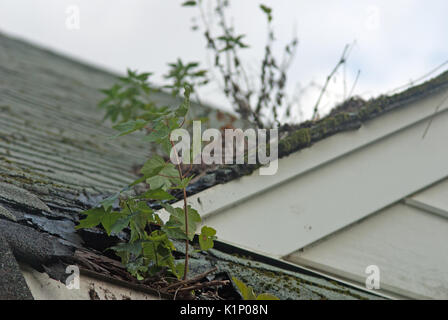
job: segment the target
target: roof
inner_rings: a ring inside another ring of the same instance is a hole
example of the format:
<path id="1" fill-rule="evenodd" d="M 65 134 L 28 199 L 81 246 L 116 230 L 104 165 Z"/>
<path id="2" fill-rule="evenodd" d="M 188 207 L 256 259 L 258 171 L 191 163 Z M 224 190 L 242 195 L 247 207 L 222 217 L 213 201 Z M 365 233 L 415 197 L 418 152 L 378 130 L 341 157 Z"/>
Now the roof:
<path id="1" fill-rule="evenodd" d="M 19 40 L 0 34 L 0 252 L 0 262 L 6 267 L 0 271 L 0 297 L 12 299 L 32 298 L 21 272 L 20 264 L 24 263 L 41 272 L 46 272 L 51 278 L 62 281 L 66 278 L 65 265 L 73 263 L 80 265 L 85 272 L 118 281 L 122 284 L 137 286 L 141 290 L 151 290 L 151 286 L 146 286 L 129 277 L 117 261 L 102 254 L 103 250 L 119 241 L 119 237 L 108 238 L 102 230 L 96 229 L 83 230 L 75 232 L 74 227 L 79 220 L 79 213 L 134 180 L 136 176 L 130 162 L 137 165 L 143 163 L 148 153 L 138 136 L 128 136 L 116 143 L 107 138 L 113 134 L 108 123 L 102 123 L 102 115 L 95 106 L 101 98 L 98 89 L 110 86 L 117 79 L 115 75 Z M 247 258 L 237 257 L 222 250 L 213 250 L 206 254 L 196 253 L 191 260 L 193 273 L 198 273 L 213 265 L 219 266 L 219 273 L 214 276 L 227 278 L 234 275 L 252 285 L 257 292 L 267 291 L 286 299 L 340 299 L 377 298 L 376 296 L 320 275 L 295 269 L 290 271 L 264 263 L 255 262 Z M 218 118 L 217 110 L 197 107 L 195 112 L 199 115 L 203 112 Z M 159 99 L 176 103 L 172 98 L 162 94 Z M 235 299 L 236 290 L 226 293 Z M 183 249 L 179 246 L 179 259 Z"/>

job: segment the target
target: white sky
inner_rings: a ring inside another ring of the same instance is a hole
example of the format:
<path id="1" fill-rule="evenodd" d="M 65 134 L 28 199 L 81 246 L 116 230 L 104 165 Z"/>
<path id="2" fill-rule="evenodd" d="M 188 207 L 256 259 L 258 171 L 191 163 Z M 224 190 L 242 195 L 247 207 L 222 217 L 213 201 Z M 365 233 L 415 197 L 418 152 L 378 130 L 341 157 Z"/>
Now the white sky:
<path id="1" fill-rule="evenodd" d="M 386 92 L 419 77 L 448 60 L 447 26 L 448 0 L 372 0 L 366 1 L 342 0 L 232 0 L 232 12 L 236 29 L 249 35 L 246 41 L 252 46 L 243 56 L 251 69 L 258 70 L 256 60 L 261 58 L 265 41 L 265 18 L 258 5 L 263 3 L 273 8 L 275 29 L 280 49 L 290 39 L 295 29 L 300 41 L 295 61 L 289 73 L 289 93 L 293 92 L 297 84 L 306 85 L 313 81 L 321 85 L 340 57 L 345 44 L 357 41 L 345 69 L 348 92 L 359 68 L 361 75 L 354 93 L 367 97 Z M 204 40 L 201 34 L 190 32 L 191 17 L 198 15 L 195 8 L 181 8 L 179 0 L 0 0 L 0 31 L 20 37 L 95 64 L 123 73 L 127 67 L 144 71 L 152 71 L 160 76 L 166 72 L 166 64 L 181 56 L 184 61 L 201 61 L 207 66 Z M 343 98 L 342 69 L 328 91 L 332 94 L 323 101 L 322 110 L 327 110 L 336 102 Z M 200 92 L 203 100 L 225 108 L 229 108 L 216 86 L 209 86 Z M 80 30 L 71 30 L 66 27 L 66 8 L 74 4 L 80 8 Z M 318 94 L 318 89 L 311 89 L 301 99 L 305 114 L 310 115 Z"/>

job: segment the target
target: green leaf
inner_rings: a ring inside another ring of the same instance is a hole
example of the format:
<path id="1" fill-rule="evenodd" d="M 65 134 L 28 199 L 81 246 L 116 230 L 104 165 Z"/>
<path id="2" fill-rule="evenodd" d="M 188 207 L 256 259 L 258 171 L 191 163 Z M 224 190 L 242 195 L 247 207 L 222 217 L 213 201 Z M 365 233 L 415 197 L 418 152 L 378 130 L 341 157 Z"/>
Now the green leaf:
<path id="1" fill-rule="evenodd" d="M 170 133 L 170 129 L 166 124 L 161 121 L 162 122 L 157 123 L 155 127 L 153 129 L 150 134 L 143 138 L 143 141 L 154 142 L 159 142 L 168 137 Z"/>
<path id="2" fill-rule="evenodd" d="M 199 236 L 199 243 L 202 251 L 203 250 L 208 250 L 214 247 L 214 241 L 216 238 L 216 230 L 210 227 L 204 226 L 203 226 L 201 230 L 201 234 Z"/>
<path id="3" fill-rule="evenodd" d="M 153 211 L 148 205 L 146 202 L 139 202 L 136 207 L 134 213 L 131 218 L 132 226 L 138 229 L 138 233 L 139 232 L 143 234 L 145 231 L 146 226 L 151 222 L 154 221 L 153 215 Z"/>
<path id="4" fill-rule="evenodd" d="M 170 189 L 183 189 L 187 187 L 192 179 L 194 178 L 193 174 L 192 176 L 185 178 L 179 181 L 179 183 L 175 186 Z"/>
<path id="5" fill-rule="evenodd" d="M 120 243 L 115 246 L 108 248 L 115 251 L 119 253 L 124 252 L 132 254 L 136 256 L 137 256 L 141 253 L 142 249 L 142 243 L 140 242 L 135 242 L 131 243 Z"/>
<path id="6" fill-rule="evenodd" d="M 163 158 L 157 155 L 155 155 L 146 161 L 142 168 L 140 172 L 144 175 L 145 179 L 152 177 L 156 175 L 166 166 L 165 162 Z"/>
<path id="7" fill-rule="evenodd" d="M 280 300 L 279 298 L 273 295 L 267 293 L 263 293 L 259 295 L 258 295 L 256 299 L 257 300 Z"/>
<path id="8" fill-rule="evenodd" d="M 196 1 L 184 1 L 186 2 L 182 3 L 182 6 L 196 6 Z"/>
<path id="9" fill-rule="evenodd" d="M 176 274 L 178 278 L 179 279 L 183 278 L 185 270 L 185 263 L 177 263 L 176 266 Z"/>
<path id="10" fill-rule="evenodd" d="M 166 233 L 169 238 L 174 239 L 183 240 L 187 240 L 187 236 L 186 235 L 185 230 L 182 229 L 183 225 L 175 220 L 176 219 L 170 219 L 162 228 L 162 230 Z"/>
<path id="11" fill-rule="evenodd" d="M 147 179 L 144 175 L 143 177 L 141 177 L 134 181 L 128 186 L 131 187 L 143 182 Z"/>
<path id="12" fill-rule="evenodd" d="M 106 214 L 106 211 L 102 207 L 100 208 L 94 208 L 83 212 L 83 214 L 88 216 L 84 219 L 80 221 L 79 225 L 78 225 L 74 228 L 78 229 L 91 228 L 98 226 L 101 223 L 103 219 Z"/>
<path id="13" fill-rule="evenodd" d="M 125 209 L 120 212 L 119 217 L 110 227 L 110 233 L 116 234 L 120 232 L 131 224 L 131 232 L 138 232 L 139 234 L 143 233 L 145 228 L 147 224 L 154 220 L 153 214 L 153 210 L 144 202 L 138 202 L 136 205 L 134 201 L 129 201 Z"/>
<path id="14" fill-rule="evenodd" d="M 261 3 L 260 8 L 267 16 L 268 18 L 269 23 L 270 22 L 272 21 L 272 9 L 269 7 L 266 6 L 262 4 Z"/>
<path id="15" fill-rule="evenodd" d="M 175 115 L 179 117 L 183 117 L 187 114 L 189 106 L 188 104 L 184 102 L 179 107 L 175 112 Z"/>
<path id="16" fill-rule="evenodd" d="M 147 183 L 150 184 L 151 189 L 162 189 L 166 191 L 171 187 L 173 183 L 177 184 L 181 182 L 180 181 L 179 174 L 175 166 L 171 163 L 164 163 L 163 167 L 156 175 L 151 177 L 147 179 Z"/>
<path id="17" fill-rule="evenodd" d="M 232 277 L 233 282 L 235 283 L 239 290 L 244 300 L 280 300 L 279 298 L 273 295 L 267 293 L 263 293 L 257 296 L 253 290 L 254 289 L 249 286 L 247 286 L 241 281 L 235 277 Z"/>
<path id="18" fill-rule="evenodd" d="M 271 8 L 266 6 L 262 4 L 260 4 L 260 6 L 261 10 L 265 12 L 267 14 L 271 14 L 272 10 Z"/>
<path id="19" fill-rule="evenodd" d="M 151 189 L 159 189 L 168 190 L 171 186 L 172 184 L 169 178 L 163 176 L 159 176 L 157 175 L 147 179 L 147 183 L 149 184 Z"/>
<path id="20" fill-rule="evenodd" d="M 123 216 L 116 220 L 116 221 L 111 227 L 111 234 L 117 234 L 127 227 L 128 227 L 129 224 L 131 219 L 131 215 L 125 215 L 127 216 Z"/>
<path id="21" fill-rule="evenodd" d="M 128 261 L 125 265 L 129 273 L 131 274 L 139 280 L 143 280 L 144 279 L 144 275 L 148 272 L 148 267 L 145 263 L 143 257 L 141 257 L 141 256 L 137 258 L 133 258 L 132 261 Z"/>
<path id="22" fill-rule="evenodd" d="M 175 208 L 170 205 L 166 204 L 161 204 L 170 214 L 169 221 L 165 224 L 164 229 L 167 233 L 174 238 L 179 239 L 187 239 L 186 231 L 185 214 L 183 208 Z M 190 206 L 187 206 L 188 218 L 188 238 L 190 241 L 193 240 L 197 228 L 197 224 L 201 222 L 201 218 L 198 212 Z"/>
<path id="23" fill-rule="evenodd" d="M 153 73 L 151 72 L 147 72 L 145 73 L 141 73 L 141 74 L 136 76 L 137 79 L 142 81 L 146 81 L 147 80 L 149 76 L 153 75 Z"/>
<path id="24" fill-rule="evenodd" d="M 232 277 L 233 282 L 235 283 L 239 290 L 244 300 L 256 300 L 256 296 L 252 288 L 248 286 L 247 286 L 241 281 L 234 277 Z"/>
<path id="25" fill-rule="evenodd" d="M 112 231 L 116 231 L 115 230 L 113 227 L 120 218 L 123 218 L 124 214 L 119 212 L 115 212 L 109 211 L 102 217 L 101 223 L 104 228 L 109 236 L 110 236 Z"/>
<path id="26" fill-rule="evenodd" d="M 176 208 L 168 204 L 162 204 L 162 205 L 165 209 L 167 211 L 178 220 L 180 221 L 184 215 L 184 212 L 182 208 Z"/>
<path id="27" fill-rule="evenodd" d="M 185 91 L 184 92 L 184 98 L 183 102 L 180 107 L 176 110 L 175 115 L 180 117 L 184 117 L 187 113 L 190 106 L 190 96 L 192 89 L 193 88 L 189 85 L 187 83 L 184 87 Z"/>
<path id="28" fill-rule="evenodd" d="M 115 253 L 119 258 L 120 256 L 121 261 L 123 265 L 127 265 L 127 264 L 129 261 L 129 256 L 130 256 L 128 252 L 123 251 L 121 252 L 115 252 Z M 109 249 L 113 250 L 110 248 L 109 248 Z"/>
<path id="29" fill-rule="evenodd" d="M 174 258 L 172 252 L 175 248 L 172 242 L 168 239 L 167 234 L 159 230 L 152 233 L 147 240 L 142 243 L 143 249 L 143 254 L 144 258 L 149 260 L 155 263 L 158 267 L 167 266 L 177 277 L 176 267 L 174 263 Z"/>
<path id="30" fill-rule="evenodd" d="M 113 205 L 117 200 L 121 193 L 121 191 L 113 195 L 106 198 L 100 202 L 100 203 L 106 211 L 112 208 Z"/>
<path id="31" fill-rule="evenodd" d="M 144 194 L 140 197 L 145 199 L 160 200 L 172 200 L 176 198 L 164 190 L 160 188 L 161 189 L 150 190 L 144 193 Z"/>
<path id="32" fill-rule="evenodd" d="M 135 120 L 131 120 L 114 126 L 113 128 L 121 132 L 114 136 L 112 137 L 114 138 L 128 134 L 141 129 L 145 127 L 148 122 L 148 121 L 142 119 L 139 119 Z"/>
<path id="33" fill-rule="evenodd" d="M 170 155 L 172 148 L 173 147 L 169 139 L 166 139 L 161 142 L 162 149 L 166 154 Z"/>
<path id="34" fill-rule="evenodd" d="M 165 167 L 160 171 L 160 174 L 162 174 L 168 177 L 172 178 L 173 181 L 177 181 L 180 180 L 179 177 L 179 173 L 174 164 L 170 163 L 166 163 Z"/>

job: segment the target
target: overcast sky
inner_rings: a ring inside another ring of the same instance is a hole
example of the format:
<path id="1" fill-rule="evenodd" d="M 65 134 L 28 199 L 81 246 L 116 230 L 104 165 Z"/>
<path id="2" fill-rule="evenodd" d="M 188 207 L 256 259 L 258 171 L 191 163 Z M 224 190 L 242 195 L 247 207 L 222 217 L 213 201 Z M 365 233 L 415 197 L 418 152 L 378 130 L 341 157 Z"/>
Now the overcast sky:
<path id="1" fill-rule="evenodd" d="M 296 31 L 300 42 L 295 60 L 289 72 L 289 92 L 292 93 L 298 84 L 305 86 L 310 83 L 322 84 L 337 62 L 345 45 L 356 41 L 346 68 L 346 85 L 350 90 L 359 69 L 361 74 L 354 93 L 367 98 L 386 92 L 421 76 L 448 60 L 447 20 L 448 0 L 372 0 L 368 1 L 342 0 L 233 0 L 231 14 L 237 30 L 248 35 L 247 41 L 251 46 L 243 56 L 250 69 L 257 70 L 256 60 L 261 58 L 266 38 L 266 19 L 258 7 L 261 2 L 273 8 L 275 29 L 280 49 Z M 195 8 L 183 8 L 179 0 L 0 0 L 0 31 L 29 40 L 91 63 L 119 72 L 124 72 L 128 67 L 144 71 L 152 71 L 159 75 L 155 80 L 160 81 L 162 74 L 166 72 L 166 63 L 181 57 L 186 61 L 201 61 L 207 67 L 204 39 L 200 33 L 191 33 L 191 17 L 198 16 Z M 322 106 L 325 111 L 334 103 L 344 98 L 342 68 L 329 89 L 329 94 Z M 216 86 L 210 86 L 201 91 L 201 98 L 218 106 L 228 107 Z M 69 29 L 66 25 L 68 14 L 65 10 L 72 5 L 79 7 L 80 29 Z M 304 94 L 301 101 L 305 114 L 309 116 L 318 94 L 318 89 L 311 89 Z"/>

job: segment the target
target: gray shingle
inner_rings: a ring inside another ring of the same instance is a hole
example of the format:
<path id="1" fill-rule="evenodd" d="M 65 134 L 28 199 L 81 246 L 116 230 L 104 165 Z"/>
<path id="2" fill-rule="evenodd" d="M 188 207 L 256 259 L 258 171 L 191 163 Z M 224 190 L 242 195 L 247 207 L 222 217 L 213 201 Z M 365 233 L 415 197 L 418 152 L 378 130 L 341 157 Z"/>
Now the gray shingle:
<path id="1" fill-rule="evenodd" d="M 8 243 L 4 239 L 0 233 L 0 300 L 32 300 L 33 298 L 24 278 L 17 262 L 9 247 Z"/>

